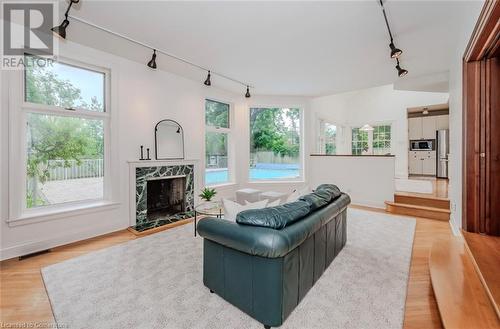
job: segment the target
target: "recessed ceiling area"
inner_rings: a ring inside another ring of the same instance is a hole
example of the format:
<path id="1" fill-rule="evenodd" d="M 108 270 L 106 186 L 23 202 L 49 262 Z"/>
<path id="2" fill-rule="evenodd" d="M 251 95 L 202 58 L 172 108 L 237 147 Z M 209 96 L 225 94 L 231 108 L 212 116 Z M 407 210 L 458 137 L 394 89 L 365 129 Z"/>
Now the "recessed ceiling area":
<path id="1" fill-rule="evenodd" d="M 271 95 L 317 96 L 394 83 L 399 79 L 395 67 L 395 61 L 390 58 L 389 39 L 378 1 L 269 2 L 211 1 L 202 2 L 140 1 L 83 1 L 73 7 L 71 14 L 171 53 L 254 86 L 252 94 Z M 459 36 L 472 29 L 482 6 L 483 1 L 387 1 L 385 5 L 396 46 L 403 50 L 400 64 L 410 72 L 405 78 L 413 78 L 449 71 L 451 53 L 457 52 L 456 45 Z M 146 64 L 151 57 L 151 51 L 72 20 L 67 39 Z M 156 61 L 159 68 L 203 83 L 207 73 L 159 55 Z M 245 91 L 241 86 L 212 75 L 212 85 L 240 93 Z M 60 2 L 60 12 L 65 9 L 66 3 Z"/>

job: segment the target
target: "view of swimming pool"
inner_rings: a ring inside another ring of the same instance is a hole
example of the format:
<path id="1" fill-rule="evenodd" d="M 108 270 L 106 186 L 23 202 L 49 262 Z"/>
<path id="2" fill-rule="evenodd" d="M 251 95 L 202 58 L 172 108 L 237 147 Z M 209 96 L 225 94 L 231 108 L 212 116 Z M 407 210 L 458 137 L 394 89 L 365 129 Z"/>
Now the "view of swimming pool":
<path id="1" fill-rule="evenodd" d="M 261 168 L 250 168 L 250 180 L 257 180 L 280 179 L 284 179 L 289 178 L 291 179 L 299 177 L 300 173 L 298 168 L 271 169 Z M 206 171 L 205 176 L 205 185 L 213 185 L 219 183 L 223 183 L 228 181 L 228 169 L 222 168 L 224 169 L 215 169 Z"/>

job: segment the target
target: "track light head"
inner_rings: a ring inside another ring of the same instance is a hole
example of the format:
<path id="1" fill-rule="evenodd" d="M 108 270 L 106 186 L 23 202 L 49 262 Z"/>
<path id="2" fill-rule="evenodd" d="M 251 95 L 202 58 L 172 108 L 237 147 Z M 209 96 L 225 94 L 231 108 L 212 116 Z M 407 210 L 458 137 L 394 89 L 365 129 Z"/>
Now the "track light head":
<path id="1" fill-rule="evenodd" d="M 66 29 L 70 23 L 68 19 L 64 19 L 62 23 L 58 26 L 51 28 L 51 31 L 60 36 L 61 38 L 66 39 Z"/>
<path id="2" fill-rule="evenodd" d="M 248 85 L 246 91 L 245 96 L 246 98 L 250 98 L 251 96 L 249 89 L 249 87 Z"/>
<path id="3" fill-rule="evenodd" d="M 153 69 L 156 69 L 157 68 L 156 59 L 156 51 L 155 48 L 151 59 L 147 64 L 147 66 Z"/>
<path id="4" fill-rule="evenodd" d="M 395 68 L 396 68 L 398 72 L 398 76 L 401 77 L 402 77 L 408 74 L 408 71 L 407 70 L 400 67 L 400 64 L 398 58 L 397 60 L 397 64 Z"/>
<path id="5" fill-rule="evenodd" d="M 70 23 L 68 19 L 69 15 L 69 12 L 73 4 L 77 4 L 80 0 L 70 0 L 70 2 L 66 10 L 65 15 L 64 13 L 65 18 L 62 23 L 58 26 L 51 28 L 51 32 L 52 31 L 64 39 L 66 39 L 66 29 Z"/>
<path id="6" fill-rule="evenodd" d="M 400 58 L 398 57 L 402 54 L 402 50 L 396 48 L 393 42 L 392 41 L 389 45 L 390 49 L 391 49 L 391 53 L 390 54 L 391 58 Z"/>
<path id="7" fill-rule="evenodd" d="M 206 86 L 211 86 L 211 76 L 210 71 L 209 69 L 206 80 L 205 79 L 204 83 Z"/>

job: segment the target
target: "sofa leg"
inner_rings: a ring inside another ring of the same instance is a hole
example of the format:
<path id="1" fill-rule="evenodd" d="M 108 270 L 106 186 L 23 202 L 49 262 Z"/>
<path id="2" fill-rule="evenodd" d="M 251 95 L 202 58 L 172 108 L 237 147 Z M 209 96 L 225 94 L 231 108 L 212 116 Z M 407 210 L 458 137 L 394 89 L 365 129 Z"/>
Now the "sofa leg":
<path id="1" fill-rule="evenodd" d="M 267 329 L 271 329 L 271 326 L 268 325 L 264 325 L 264 328 Z"/>
<path id="2" fill-rule="evenodd" d="M 210 289 L 210 293 L 214 293 L 214 291 Z"/>

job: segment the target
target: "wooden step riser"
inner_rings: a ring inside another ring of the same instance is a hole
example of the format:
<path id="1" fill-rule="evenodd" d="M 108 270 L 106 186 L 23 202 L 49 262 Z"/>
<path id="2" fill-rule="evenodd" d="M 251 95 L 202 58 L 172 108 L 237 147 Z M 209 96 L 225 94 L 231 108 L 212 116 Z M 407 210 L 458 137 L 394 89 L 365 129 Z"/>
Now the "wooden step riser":
<path id="1" fill-rule="evenodd" d="M 450 217 L 449 213 L 438 212 L 430 210 L 418 209 L 414 209 L 412 208 L 386 204 L 386 211 L 390 213 L 403 215 L 415 217 L 432 219 L 444 221 L 449 221 Z"/>
<path id="2" fill-rule="evenodd" d="M 449 210 L 450 208 L 450 201 L 448 200 L 442 200 L 438 199 L 426 198 L 407 196 L 399 195 L 394 195 L 394 202 L 399 203 L 409 204 L 421 206 L 431 207 Z"/>

